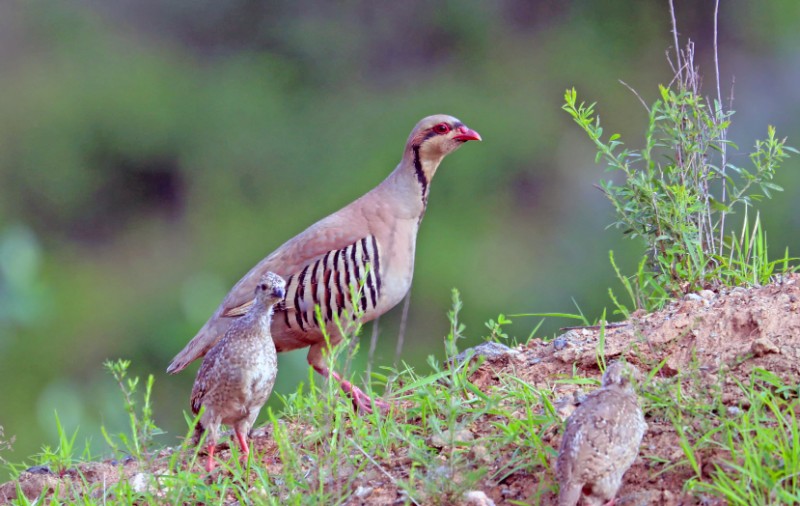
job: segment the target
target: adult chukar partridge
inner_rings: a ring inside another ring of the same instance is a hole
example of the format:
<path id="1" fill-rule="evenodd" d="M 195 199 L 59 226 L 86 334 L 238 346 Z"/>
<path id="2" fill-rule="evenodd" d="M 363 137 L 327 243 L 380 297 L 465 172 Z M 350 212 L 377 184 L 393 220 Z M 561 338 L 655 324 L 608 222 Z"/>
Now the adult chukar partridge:
<path id="1" fill-rule="evenodd" d="M 203 431 L 207 431 L 207 470 L 212 471 L 214 467 L 213 456 L 221 423 L 232 426 L 244 456 L 249 453 L 246 439 L 258 414 L 272 391 L 277 373 L 277 353 L 270 334 L 273 306 L 285 297 L 285 281 L 275 273 L 268 272 L 261 277 L 255 289 L 255 300 L 245 315 L 232 322 L 223 336 L 206 355 L 198 371 L 191 396 L 191 409 L 196 416 L 204 406 L 204 411 L 195 428 L 195 444 L 199 441 Z"/>
<path id="2" fill-rule="evenodd" d="M 400 163 L 384 181 L 354 202 L 317 222 L 264 258 L 237 282 L 208 321 L 170 364 L 166 372 L 176 373 L 207 352 L 237 318 L 246 313 L 252 301 L 253 288 L 264 271 L 273 271 L 287 279 L 286 299 L 277 306 L 272 325 L 272 335 L 278 352 L 310 347 L 307 360 L 316 371 L 326 377 L 332 376 L 351 397 L 355 405 L 367 412 L 372 412 L 372 401 L 363 391 L 326 367 L 323 353 L 326 343 L 314 310 L 317 305 L 333 346 L 344 338 L 336 322 L 352 321 L 357 316 L 361 322 L 370 321 L 394 307 L 411 288 L 417 232 L 426 208 L 431 180 L 443 158 L 469 140 L 481 140 L 481 136 L 450 115 L 434 115 L 422 119 L 411 132 Z"/>
<path id="3" fill-rule="evenodd" d="M 604 374 L 601 387 L 588 395 L 568 419 L 558 456 L 556 474 L 560 487 L 558 501 L 558 506 L 575 506 L 582 497 L 585 505 L 603 505 L 613 500 L 622 483 L 622 477 L 636 459 L 641 441 L 647 427 L 629 376 L 637 372 L 633 366 L 620 361 L 610 363 Z"/>

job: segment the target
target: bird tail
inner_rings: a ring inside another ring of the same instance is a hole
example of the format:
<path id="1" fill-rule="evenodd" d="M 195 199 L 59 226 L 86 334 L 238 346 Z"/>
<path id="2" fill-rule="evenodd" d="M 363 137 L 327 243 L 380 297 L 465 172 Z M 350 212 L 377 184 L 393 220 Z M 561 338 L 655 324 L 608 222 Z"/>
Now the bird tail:
<path id="1" fill-rule="evenodd" d="M 167 369 L 167 373 L 172 374 L 176 374 L 188 366 L 193 361 L 205 355 L 219 340 L 224 335 L 225 329 L 221 327 L 222 323 L 218 317 L 214 315 L 173 359 Z"/>
<path id="2" fill-rule="evenodd" d="M 578 484 L 571 484 L 559 489 L 558 502 L 557 501 L 558 506 L 577 506 L 582 490 L 582 486 Z"/>

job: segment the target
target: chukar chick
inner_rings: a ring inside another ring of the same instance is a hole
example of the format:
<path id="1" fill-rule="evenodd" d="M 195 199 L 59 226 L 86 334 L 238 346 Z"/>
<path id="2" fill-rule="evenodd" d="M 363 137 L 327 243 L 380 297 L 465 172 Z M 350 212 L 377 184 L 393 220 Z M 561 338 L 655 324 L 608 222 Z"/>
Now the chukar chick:
<path id="1" fill-rule="evenodd" d="M 452 116 L 436 115 L 424 118 L 411 131 L 400 162 L 384 181 L 363 196 L 336 212 L 322 219 L 282 245 L 256 265 L 236 283 L 207 322 L 169 365 L 167 372 L 176 373 L 210 350 L 236 320 L 246 313 L 252 301 L 252 291 L 261 275 L 269 270 L 287 279 L 285 300 L 276 307 L 271 330 L 278 353 L 308 347 L 308 363 L 320 374 L 338 381 L 357 407 L 372 413 L 373 403 L 369 396 L 326 366 L 324 355 L 328 343 L 336 346 L 350 332 L 355 321 L 368 322 L 388 311 L 400 302 L 409 290 L 412 281 L 417 233 L 426 209 L 431 181 L 444 157 L 469 141 L 481 141 L 481 136 Z M 378 407 L 387 408 L 388 404 L 376 400 Z M 315 307 L 321 311 L 318 319 Z"/>
<path id="2" fill-rule="evenodd" d="M 558 455 L 556 475 L 560 488 L 558 499 L 558 506 L 575 506 L 581 498 L 586 506 L 602 505 L 613 500 L 622 483 L 622 477 L 636 459 L 641 441 L 647 427 L 631 382 L 631 376 L 638 373 L 634 366 L 616 360 L 608 366 L 603 376 L 601 387 L 589 394 L 568 419 Z"/>
<path id="3" fill-rule="evenodd" d="M 232 427 L 244 456 L 248 455 L 249 451 L 246 439 L 259 413 L 272 391 L 277 373 L 277 354 L 270 332 L 273 306 L 285 297 L 285 281 L 275 273 L 267 272 L 256 286 L 254 301 L 245 315 L 233 321 L 223 336 L 206 355 L 198 371 L 191 396 L 191 410 L 196 415 L 204 407 L 204 412 L 195 428 L 195 444 L 199 441 L 203 431 L 207 431 L 207 463 L 206 468 L 210 473 L 214 468 L 214 453 L 221 423 Z"/>

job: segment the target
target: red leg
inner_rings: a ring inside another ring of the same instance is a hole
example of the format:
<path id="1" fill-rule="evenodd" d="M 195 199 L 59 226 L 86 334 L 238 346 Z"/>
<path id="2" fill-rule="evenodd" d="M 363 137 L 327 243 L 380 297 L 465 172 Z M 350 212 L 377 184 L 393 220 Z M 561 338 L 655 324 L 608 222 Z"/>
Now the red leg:
<path id="1" fill-rule="evenodd" d="M 215 467 L 215 462 L 213 456 L 215 449 L 215 444 L 209 443 L 207 451 L 207 457 L 206 470 L 209 472 L 213 471 Z"/>
<path id="2" fill-rule="evenodd" d="M 345 380 L 335 371 L 329 371 L 327 368 L 311 364 L 318 373 L 327 378 L 332 377 L 339 383 L 342 389 L 352 400 L 355 407 L 369 414 L 373 413 L 373 405 L 381 411 L 385 412 L 389 410 L 390 406 L 389 404 L 379 399 L 372 399 L 364 392 L 360 388 Z"/>
<path id="3" fill-rule="evenodd" d="M 249 448 L 247 443 L 245 434 L 244 434 L 237 429 L 235 429 L 235 433 L 239 443 L 243 456 L 247 457 L 249 453 Z"/>

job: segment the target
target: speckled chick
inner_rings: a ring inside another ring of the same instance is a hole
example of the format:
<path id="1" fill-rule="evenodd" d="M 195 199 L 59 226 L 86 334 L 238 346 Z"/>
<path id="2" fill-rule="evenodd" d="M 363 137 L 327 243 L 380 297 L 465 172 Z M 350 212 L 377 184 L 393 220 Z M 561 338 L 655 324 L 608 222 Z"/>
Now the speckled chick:
<path id="1" fill-rule="evenodd" d="M 583 504 L 591 506 L 611 504 L 622 483 L 622 477 L 636 459 L 641 441 L 647 427 L 630 379 L 638 373 L 634 366 L 620 361 L 610 363 L 603 376 L 601 388 L 591 392 L 568 419 L 558 456 L 556 475 L 560 488 L 558 500 L 558 506 L 575 506 L 583 498 Z"/>
<path id="2" fill-rule="evenodd" d="M 277 354 L 270 332 L 274 304 L 282 300 L 285 294 L 285 281 L 274 272 L 268 272 L 261 277 L 255 289 L 254 303 L 244 316 L 233 321 L 221 340 L 217 342 L 205 356 L 197 375 L 191 395 L 191 410 L 196 415 L 202 407 L 206 407 L 195 429 L 195 443 L 199 442 L 203 432 L 207 430 L 207 471 L 214 470 L 214 453 L 221 423 L 232 427 L 239 442 L 242 452 L 246 456 L 249 452 L 246 438 L 259 412 L 272 392 L 277 373 Z"/>

